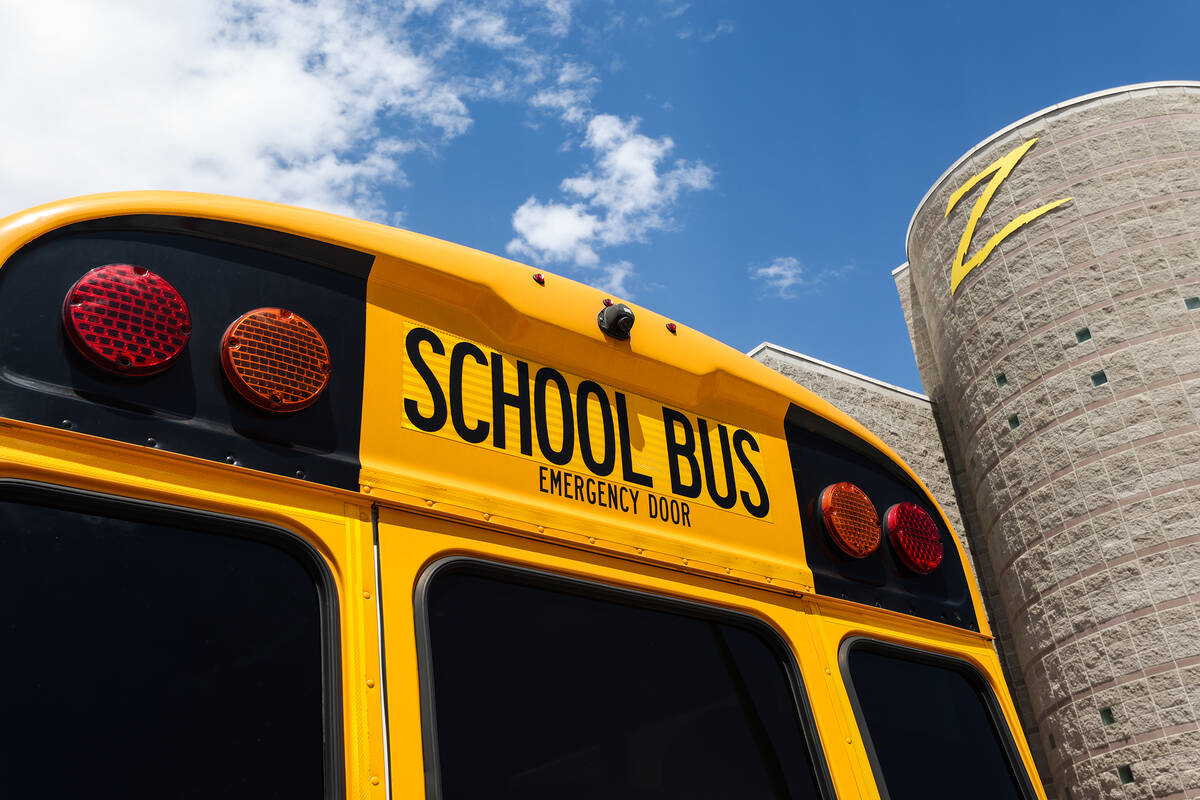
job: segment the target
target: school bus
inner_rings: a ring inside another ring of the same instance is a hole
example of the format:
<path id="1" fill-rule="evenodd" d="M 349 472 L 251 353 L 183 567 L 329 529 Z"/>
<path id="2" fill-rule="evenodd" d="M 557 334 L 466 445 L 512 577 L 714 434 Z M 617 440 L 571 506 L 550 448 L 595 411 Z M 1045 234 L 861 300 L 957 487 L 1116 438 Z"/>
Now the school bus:
<path id="1" fill-rule="evenodd" d="M 558 275 L 398 229 L 279 205 L 190 193 L 100 194 L 46 205 L 0 220 L 0 522 L 4 647 L 0 797 L 447 798 L 1044 798 L 1001 673 L 976 584 L 946 519 L 917 477 L 876 436 L 804 388 L 685 326 Z"/>

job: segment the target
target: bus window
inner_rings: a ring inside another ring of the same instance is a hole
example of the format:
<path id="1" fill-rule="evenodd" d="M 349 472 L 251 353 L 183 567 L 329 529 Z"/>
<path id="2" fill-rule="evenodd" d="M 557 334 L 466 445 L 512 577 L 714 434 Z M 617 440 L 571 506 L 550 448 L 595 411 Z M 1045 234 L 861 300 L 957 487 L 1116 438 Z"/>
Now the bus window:
<path id="1" fill-rule="evenodd" d="M 459 563 L 427 580 L 418 608 L 428 625 L 423 676 L 433 692 L 434 751 L 442 798 L 797 798 L 820 797 L 810 746 L 798 707 L 794 674 L 771 632 L 738 616 L 529 573 Z"/>
<path id="2" fill-rule="evenodd" d="M 957 800 L 965 795 L 980 800 L 1026 800 L 1034 795 L 1015 765 L 1020 763 L 1010 739 L 998 724 L 999 712 L 989 689 L 975 670 L 964 662 L 919 651 L 854 639 L 843 650 L 843 667 L 883 800 Z"/>
<path id="3" fill-rule="evenodd" d="M 170 514 L 121 518 L 130 508 L 96 500 L 87 511 L 25 502 L 0 494 L 0 621 L 4 656 L 0 660 L 3 724 L 0 734 L 0 797 L 324 798 L 335 780 L 330 767 L 337 742 L 323 717 L 321 601 L 316 568 L 283 543 L 215 532 L 229 521 Z"/>

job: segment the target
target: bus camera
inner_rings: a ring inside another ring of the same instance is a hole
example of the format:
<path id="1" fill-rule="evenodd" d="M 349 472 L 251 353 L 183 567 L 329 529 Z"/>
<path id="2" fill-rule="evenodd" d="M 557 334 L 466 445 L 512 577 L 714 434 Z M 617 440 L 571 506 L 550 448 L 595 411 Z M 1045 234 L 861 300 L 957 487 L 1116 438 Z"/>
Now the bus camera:
<path id="1" fill-rule="evenodd" d="M 629 339 L 631 330 L 635 321 L 635 317 L 631 309 L 623 303 L 617 303 L 612 305 L 607 305 L 598 313 L 598 325 L 605 334 L 616 339 L 623 340 Z"/>

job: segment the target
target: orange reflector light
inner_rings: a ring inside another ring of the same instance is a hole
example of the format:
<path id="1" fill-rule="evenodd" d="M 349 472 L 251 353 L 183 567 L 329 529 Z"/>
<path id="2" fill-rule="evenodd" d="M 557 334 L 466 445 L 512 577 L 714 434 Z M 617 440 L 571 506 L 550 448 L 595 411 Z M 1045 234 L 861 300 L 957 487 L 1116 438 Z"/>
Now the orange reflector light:
<path id="1" fill-rule="evenodd" d="M 850 482 L 840 482 L 826 487 L 821 493 L 819 502 L 822 521 L 832 540 L 846 554 L 856 558 L 862 558 L 875 551 L 879 544 L 881 536 L 879 517 L 872 503 L 860 488 Z"/>
<path id="2" fill-rule="evenodd" d="M 190 313 L 180 293 L 166 280 L 143 267 L 126 264 L 111 264 L 91 269 L 67 292 L 63 306 L 63 321 L 68 336 L 77 349 L 94 364 L 111 372 L 135 376 L 152 375 L 167 369 L 179 356 L 188 342 L 191 328 Z"/>
<path id="3" fill-rule="evenodd" d="M 259 308 L 245 314 L 233 322 L 224 333 L 221 345 L 221 361 L 226 375 L 233 386 L 244 398 L 260 408 L 282 412 L 296 411 L 313 404 L 327 384 L 331 367 L 330 354 L 325 342 L 315 328 L 299 315 L 281 308 Z"/>
<path id="4" fill-rule="evenodd" d="M 915 503 L 903 502 L 889 508 L 886 515 L 886 525 L 889 541 L 902 562 L 910 569 L 920 574 L 929 574 L 941 564 L 944 554 L 943 544 L 940 532 L 931 515 Z"/>

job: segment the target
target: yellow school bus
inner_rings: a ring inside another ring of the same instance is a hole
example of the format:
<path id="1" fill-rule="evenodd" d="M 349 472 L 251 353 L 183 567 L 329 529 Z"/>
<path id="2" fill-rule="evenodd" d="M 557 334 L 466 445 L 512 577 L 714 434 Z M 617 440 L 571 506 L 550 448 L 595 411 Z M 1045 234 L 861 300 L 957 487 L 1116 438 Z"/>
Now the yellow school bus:
<path id="1" fill-rule="evenodd" d="M 975 580 L 948 523 L 918 478 L 877 438 L 816 395 L 684 325 L 566 278 L 417 234 L 307 210 L 217 196 L 151 192 L 89 196 L 43 206 L 0 220 L 0 562 L 3 566 L 3 745 L 0 749 L 0 797 L 442 798 L 1044 798 L 1000 670 Z"/>

